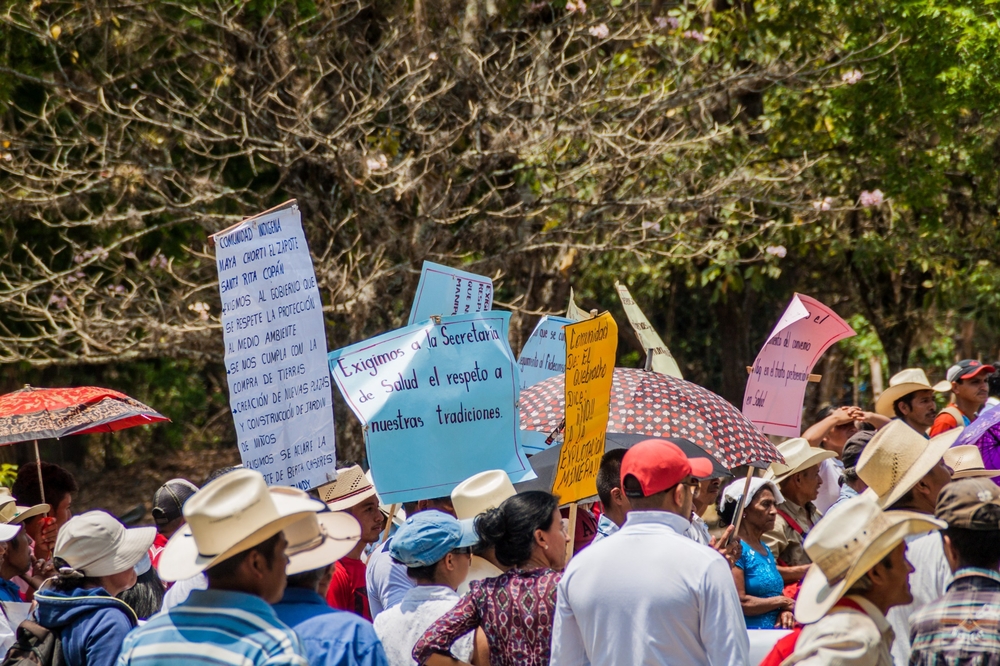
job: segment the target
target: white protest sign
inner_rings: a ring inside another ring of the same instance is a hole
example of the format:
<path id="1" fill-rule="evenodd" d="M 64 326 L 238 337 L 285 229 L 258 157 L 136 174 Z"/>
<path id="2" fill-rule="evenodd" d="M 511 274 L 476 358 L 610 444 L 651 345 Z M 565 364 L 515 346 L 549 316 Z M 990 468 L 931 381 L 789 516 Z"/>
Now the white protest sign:
<path id="1" fill-rule="evenodd" d="M 543 316 L 524 345 L 518 358 L 519 384 L 522 390 L 556 375 L 562 375 L 565 371 L 565 363 L 566 351 L 564 326 L 574 322 L 567 318 L 552 316 Z M 550 447 L 545 442 L 550 433 L 521 429 L 522 448 L 530 455 Z"/>
<path id="2" fill-rule="evenodd" d="M 425 320 L 434 315 L 456 315 L 487 311 L 491 309 L 493 301 L 493 284 L 490 278 L 425 261 L 423 265 L 408 324 L 413 324 Z"/>
<path id="3" fill-rule="evenodd" d="M 497 468 L 506 471 L 515 483 L 535 476 L 519 444 L 518 383 L 516 364 L 508 340 L 509 312 L 492 311 L 427 320 L 329 353 L 330 372 L 341 393 L 364 426 L 366 445 L 374 483 L 384 504 L 448 496 L 458 483 L 479 472 Z"/>
<path id="4" fill-rule="evenodd" d="M 285 485 L 307 490 L 329 481 L 336 468 L 331 382 L 326 362 L 326 342 L 322 305 L 298 207 L 293 202 L 247 220 L 214 236 L 221 297 L 225 358 L 231 405 L 243 466 L 261 472 L 269 485 Z"/>
<path id="5" fill-rule="evenodd" d="M 765 433 L 779 436 L 796 437 L 800 436 L 803 399 L 810 372 L 821 355 L 837 341 L 855 335 L 853 329 L 827 306 L 808 296 L 796 293 L 755 360 L 746 388 L 742 413 Z"/>
<path id="6" fill-rule="evenodd" d="M 626 286 L 616 281 L 615 286 L 620 298 L 627 317 L 640 343 L 647 354 L 652 354 L 651 362 L 653 371 L 683 379 L 681 372 L 678 365 L 669 350 L 632 297 Z"/>
<path id="7" fill-rule="evenodd" d="M 576 304 L 575 299 L 574 292 L 571 286 L 566 317 L 574 322 L 584 321 L 593 318 L 594 315 L 583 310 Z"/>

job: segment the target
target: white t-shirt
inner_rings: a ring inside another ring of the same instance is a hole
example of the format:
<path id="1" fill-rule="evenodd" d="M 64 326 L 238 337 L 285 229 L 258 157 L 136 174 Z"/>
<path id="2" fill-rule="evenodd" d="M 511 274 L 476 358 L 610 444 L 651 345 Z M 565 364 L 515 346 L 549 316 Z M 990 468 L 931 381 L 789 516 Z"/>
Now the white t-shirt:
<path id="1" fill-rule="evenodd" d="M 178 605 L 187 599 L 191 591 L 196 589 L 200 590 L 207 589 L 208 585 L 207 578 L 203 572 L 193 577 L 175 582 L 165 593 L 160 613 L 164 613 L 173 607 Z"/>
<path id="2" fill-rule="evenodd" d="M 416 662 L 412 657 L 413 648 L 424 633 L 435 621 L 454 607 L 460 599 L 459 595 L 449 587 L 438 585 L 421 585 L 408 590 L 400 603 L 382 611 L 374 621 L 374 629 L 382 644 L 390 666 L 415 666 Z M 451 647 L 451 653 L 456 659 L 468 663 L 472 657 L 474 633 L 470 632 L 457 640 Z"/>
<path id="3" fill-rule="evenodd" d="M 828 458 L 819 463 L 819 474 L 822 482 L 817 499 L 812 503 L 824 516 L 831 506 L 839 499 L 841 487 L 839 482 L 844 470 L 844 464 L 837 458 Z"/>

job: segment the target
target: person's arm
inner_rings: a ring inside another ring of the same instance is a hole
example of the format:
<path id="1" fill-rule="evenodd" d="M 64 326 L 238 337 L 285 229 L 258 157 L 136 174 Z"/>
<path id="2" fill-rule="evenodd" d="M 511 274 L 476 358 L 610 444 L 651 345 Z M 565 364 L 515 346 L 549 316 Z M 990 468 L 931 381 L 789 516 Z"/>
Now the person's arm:
<path id="1" fill-rule="evenodd" d="M 487 637 L 481 628 L 476 628 L 474 639 L 474 644 L 471 662 L 473 666 L 490 666 L 490 662 L 489 645 Z"/>
<path id="2" fill-rule="evenodd" d="M 861 420 L 878 430 L 887 425 L 892 421 L 892 419 L 883 415 L 874 412 L 862 411 L 863 418 Z"/>
<path id="3" fill-rule="evenodd" d="M 699 586 L 698 610 L 699 614 L 699 635 L 706 652 L 710 666 L 749 666 L 749 639 L 739 599 L 728 562 L 723 558 L 712 558 Z"/>
<path id="4" fill-rule="evenodd" d="M 856 410 L 861 411 L 854 407 L 841 407 L 834 410 L 825 418 L 809 427 L 801 436 L 809 441 L 810 446 L 819 448 L 827 434 L 835 427 L 848 423 L 855 420 L 857 415 Z"/>
<path id="5" fill-rule="evenodd" d="M 731 569 L 743 615 L 747 617 L 759 616 L 777 610 L 791 610 L 794 606 L 795 601 L 785 596 L 779 596 L 764 598 L 753 596 L 746 594 L 744 570 L 738 566 Z"/>
<path id="6" fill-rule="evenodd" d="M 782 578 L 783 582 L 787 584 L 801 581 L 804 577 L 810 566 L 811 565 L 805 564 L 806 565 L 788 566 L 777 565 L 777 569 Z"/>
<path id="7" fill-rule="evenodd" d="M 479 627 L 481 619 L 478 608 L 472 598 L 473 591 L 461 598 L 455 606 L 432 624 L 414 646 L 412 656 L 418 664 L 429 664 L 430 666 L 462 663 L 450 656 L 450 647 L 460 637 Z M 435 657 L 441 657 L 444 661 Z"/>
<path id="8" fill-rule="evenodd" d="M 83 651 L 84 662 L 89 666 L 114 666 L 122 649 L 123 643 L 126 636 L 133 628 L 123 611 L 112 607 L 99 610 L 95 615 L 93 622 L 88 624 L 88 632 L 84 642 Z"/>
<path id="9" fill-rule="evenodd" d="M 551 637 L 550 666 L 582 666 L 590 664 L 580 628 L 568 598 L 567 588 L 568 580 L 564 577 L 557 586 L 556 606 L 553 631 Z"/>

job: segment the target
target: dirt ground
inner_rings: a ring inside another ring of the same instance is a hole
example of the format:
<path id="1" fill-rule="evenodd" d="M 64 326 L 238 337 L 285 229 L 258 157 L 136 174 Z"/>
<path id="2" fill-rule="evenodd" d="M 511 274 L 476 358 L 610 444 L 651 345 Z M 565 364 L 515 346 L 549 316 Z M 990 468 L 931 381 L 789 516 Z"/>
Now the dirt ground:
<path id="1" fill-rule="evenodd" d="M 185 478 L 200 486 L 211 472 L 218 468 L 241 463 L 236 447 L 227 447 L 220 450 L 169 452 L 159 459 L 134 463 L 112 472 L 103 472 L 67 466 L 77 479 L 81 491 L 73 499 L 73 512 L 77 514 L 96 508 L 104 509 L 117 516 L 121 516 L 141 505 L 145 508 L 143 517 L 137 524 L 153 524 L 150 513 L 154 493 L 160 485 L 171 478 Z"/>

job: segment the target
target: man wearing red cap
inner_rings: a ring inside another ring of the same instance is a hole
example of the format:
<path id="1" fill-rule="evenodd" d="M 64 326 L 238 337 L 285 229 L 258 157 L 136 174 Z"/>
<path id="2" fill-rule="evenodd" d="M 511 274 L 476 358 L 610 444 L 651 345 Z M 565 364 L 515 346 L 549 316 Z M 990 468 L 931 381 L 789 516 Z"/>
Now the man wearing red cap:
<path id="1" fill-rule="evenodd" d="M 712 474 L 711 462 L 703 458 L 688 459 L 679 447 L 664 440 L 652 439 L 638 443 L 627 452 L 621 464 L 622 487 L 633 507 L 619 532 L 587 548 L 570 562 L 559 585 L 550 666 L 637 664 L 683 666 L 744 666 L 748 664 L 748 635 L 728 562 L 719 553 L 685 536 L 700 478 Z"/>
<path id="2" fill-rule="evenodd" d="M 988 376 L 996 370 L 993 366 L 985 365 L 975 359 L 966 359 L 959 362 L 949 368 L 945 376 L 951 384 L 954 401 L 941 411 L 935 419 L 930 431 L 931 438 L 956 427 L 965 427 L 974 421 L 989 397 Z"/>

